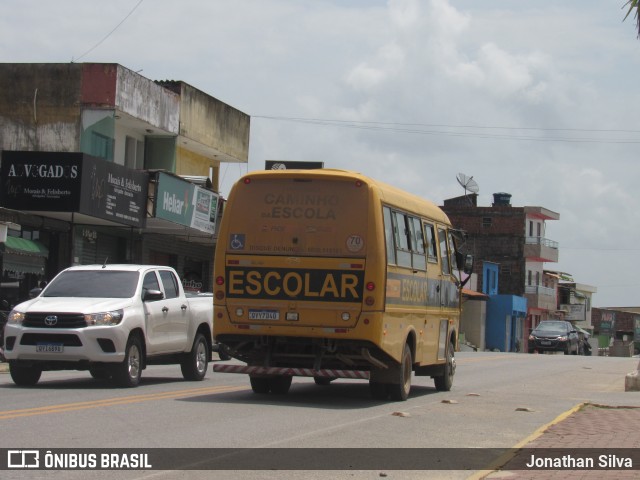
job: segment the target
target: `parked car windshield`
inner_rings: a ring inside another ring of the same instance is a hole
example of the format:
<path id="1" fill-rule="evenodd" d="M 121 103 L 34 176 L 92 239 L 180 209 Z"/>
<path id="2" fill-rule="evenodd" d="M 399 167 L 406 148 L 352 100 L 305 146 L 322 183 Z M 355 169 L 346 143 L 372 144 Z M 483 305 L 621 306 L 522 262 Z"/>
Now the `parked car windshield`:
<path id="1" fill-rule="evenodd" d="M 539 332 L 552 331 L 567 331 L 566 326 L 563 322 L 543 321 L 534 329 Z"/>
<path id="2" fill-rule="evenodd" d="M 134 296 L 139 276 L 139 272 L 127 271 L 111 271 L 97 270 L 95 271 L 83 270 L 64 272 L 57 277 L 46 287 L 41 296 L 46 297 L 76 297 L 99 298 L 129 298 Z"/>

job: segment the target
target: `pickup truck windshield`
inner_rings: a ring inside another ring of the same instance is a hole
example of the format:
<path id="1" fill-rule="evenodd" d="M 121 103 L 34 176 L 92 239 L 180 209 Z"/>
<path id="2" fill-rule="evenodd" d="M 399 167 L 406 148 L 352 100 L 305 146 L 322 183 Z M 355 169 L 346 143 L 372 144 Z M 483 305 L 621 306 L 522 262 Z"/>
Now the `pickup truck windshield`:
<path id="1" fill-rule="evenodd" d="M 99 298 L 130 298 L 135 295 L 136 287 L 138 283 L 139 273 L 130 271 L 108 271 L 100 270 L 92 271 L 80 270 L 78 271 L 68 271 L 61 274 L 50 283 L 42 293 L 42 297 L 76 297 Z"/>

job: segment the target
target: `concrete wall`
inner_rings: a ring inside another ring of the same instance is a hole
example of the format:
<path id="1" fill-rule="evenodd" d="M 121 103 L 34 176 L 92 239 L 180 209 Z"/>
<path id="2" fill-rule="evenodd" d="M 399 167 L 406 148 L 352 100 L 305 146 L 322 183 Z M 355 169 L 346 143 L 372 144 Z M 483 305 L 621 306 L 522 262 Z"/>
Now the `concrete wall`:
<path id="1" fill-rule="evenodd" d="M 181 83 L 180 134 L 204 145 L 212 147 L 221 152 L 225 158 L 219 159 L 225 161 L 248 162 L 250 116 L 206 94 L 187 84 Z"/>
<path id="2" fill-rule="evenodd" d="M 0 149 L 15 150 L 34 150 L 71 152 L 80 150 L 79 142 L 81 129 L 80 114 L 81 106 L 80 97 L 82 77 L 82 64 L 0 64 Z"/>
<path id="3" fill-rule="evenodd" d="M 460 327 L 461 333 L 464 333 L 466 341 L 476 346 L 482 352 L 485 348 L 485 336 L 486 314 L 486 301 L 466 300 L 463 304 Z"/>
<path id="4" fill-rule="evenodd" d="M 148 79 L 124 67 L 118 66 L 116 97 L 116 107 L 129 115 L 142 120 L 164 131 L 178 134 L 180 125 L 180 100 L 179 96 Z"/>

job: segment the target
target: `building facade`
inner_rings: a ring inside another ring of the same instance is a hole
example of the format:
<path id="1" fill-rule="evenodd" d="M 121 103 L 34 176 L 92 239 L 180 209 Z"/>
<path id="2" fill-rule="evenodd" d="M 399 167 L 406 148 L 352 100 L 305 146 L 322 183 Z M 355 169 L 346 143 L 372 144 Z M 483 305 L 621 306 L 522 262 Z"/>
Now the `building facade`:
<path id="1" fill-rule="evenodd" d="M 29 291 L 67 266 L 92 263 L 155 263 L 169 265 L 178 270 L 187 289 L 210 291 L 217 219 L 221 213 L 222 202 L 217 192 L 220 166 L 226 162 L 248 163 L 250 119 L 248 115 L 181 81 L 153 81 L 118 64 L 75 63 L 63 64 L 6 64 L 0 65 L 0 223 L 6 227 L 7 239 L 2 245 L 0 296 L 11 305 L 28 297 Z"/>
<path id="2" fill-rule="evenodd" d="M 557 279 L 545 274 L 544 264 L 558 262 L 558 244 L 546 237 L 546 221 L 559 220 L 560 215 L 543 207 L 532 206 L 516 207 L 511 205 L 511 194 L 498 193 L 494 195 L 494 203 L 489 207 L 477 206 L 477 193 L 445 200 L 442 208 L 449 217 L 455 227 L 465 231 L 468 237 L 463 248 L 464 252 L 473 254 L 476 260 L 475 272 L 478 276 L 478 284 L 482 285 L 483 293 L 490 295 L 489 305 L 487 311 L 487 331 L 493 331 L 494 342 L 503 330 L 509 338 L 505 348 L 526 351 L 529 332 L 542 320 L 558 317 Z M 490 311 L 502 312 L 512 309 L 509 318 L 490 318 Z M 491 309 L 491 296 L 496 296 L 496 309 Z M 524 301 L 508 297 L 521 297 Z M 526 304 L 526 315 L 522 312 Z M 491 327 L 492 322 L 496 324 L 496 328 Z"/>

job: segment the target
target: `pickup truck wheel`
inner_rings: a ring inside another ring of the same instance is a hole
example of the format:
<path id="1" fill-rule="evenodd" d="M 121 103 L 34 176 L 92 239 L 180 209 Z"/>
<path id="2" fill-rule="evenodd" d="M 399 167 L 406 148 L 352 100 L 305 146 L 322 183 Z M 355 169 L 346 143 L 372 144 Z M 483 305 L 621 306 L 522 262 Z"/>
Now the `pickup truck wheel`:
<path id="1" fill-rule="evenodd" d="M 123 362 L 115 366 L 112 373 L 112 379 L 118 386 L 125 387 L 135 387 L 140 383 L 142 364 L 142 350 L 139 336 L 131 335 L 128 340 L 125 352 L 125 358 Z"/>
<path id="2" fill-rule="evenodd" d="M 455 368 L 454 347 L 453 343 L 449 343 L 446 355 L 446 360 L 443 371 L 443 375 L 434 377 L 434 381 L 436 390 L 441 391 L 450 391 L 453 384 L 453 379 L 455 372 Z"/>
<path id="3" fill-rule="evenodd" d="M 111 373 L 107 368 L 103 367 L 90 367 L 89 371 L 92 377 L 97 380 L 105 380 L 110 378 L 111 377 Z"/>
<path id="4" fill-rule="evenodd" d="M 181 365 L 181 369 L 183 376 L 186 380 L 200 381 L 203 380 L 206 374 L 208 365 L 208 345 L 204 336 L 200 333 L 196 335 L 191 351 L 182 358 Z"/>
<path id="5" fill-rule="evenodd" d="M 389 384 L 388 387 L 391 399 L 397 401 L 404 401 L 408 398 L 411 387 L 412 363 L 413 363 L 412 359 L 411 350 L 408 344 L 405 344 L 402 357 L 401 362 L 397 369 L 398 378 L 397 379 L 398 383 Z"/>
<path id="6" fill-rule="evenodd" d="M 36 384 L 39 380 L 41 376 L 42 370 L 36 367 L 31 367 L 19 366 L 12 362 L 11 361 L 9 365 L 10 373 L 11 377 L 15 384 L 21 386 L 32 386 Z"/>
<path id="7" fill-rule="evenodd" d="M 269 378 L 269 385 L 270 389 L 273 394 L 282 395 L 287 394 L 290 388 L 292 381 L 292 376 L 281 375 Z"/>
<path id="8" fill-rule="evenodd" d="M 253 392 L 257 394 L 265 394 L 269 393 L 270 389 L 269 379 L 264 377 L 260 377 L 250 376 L 250 382 Z"/>

